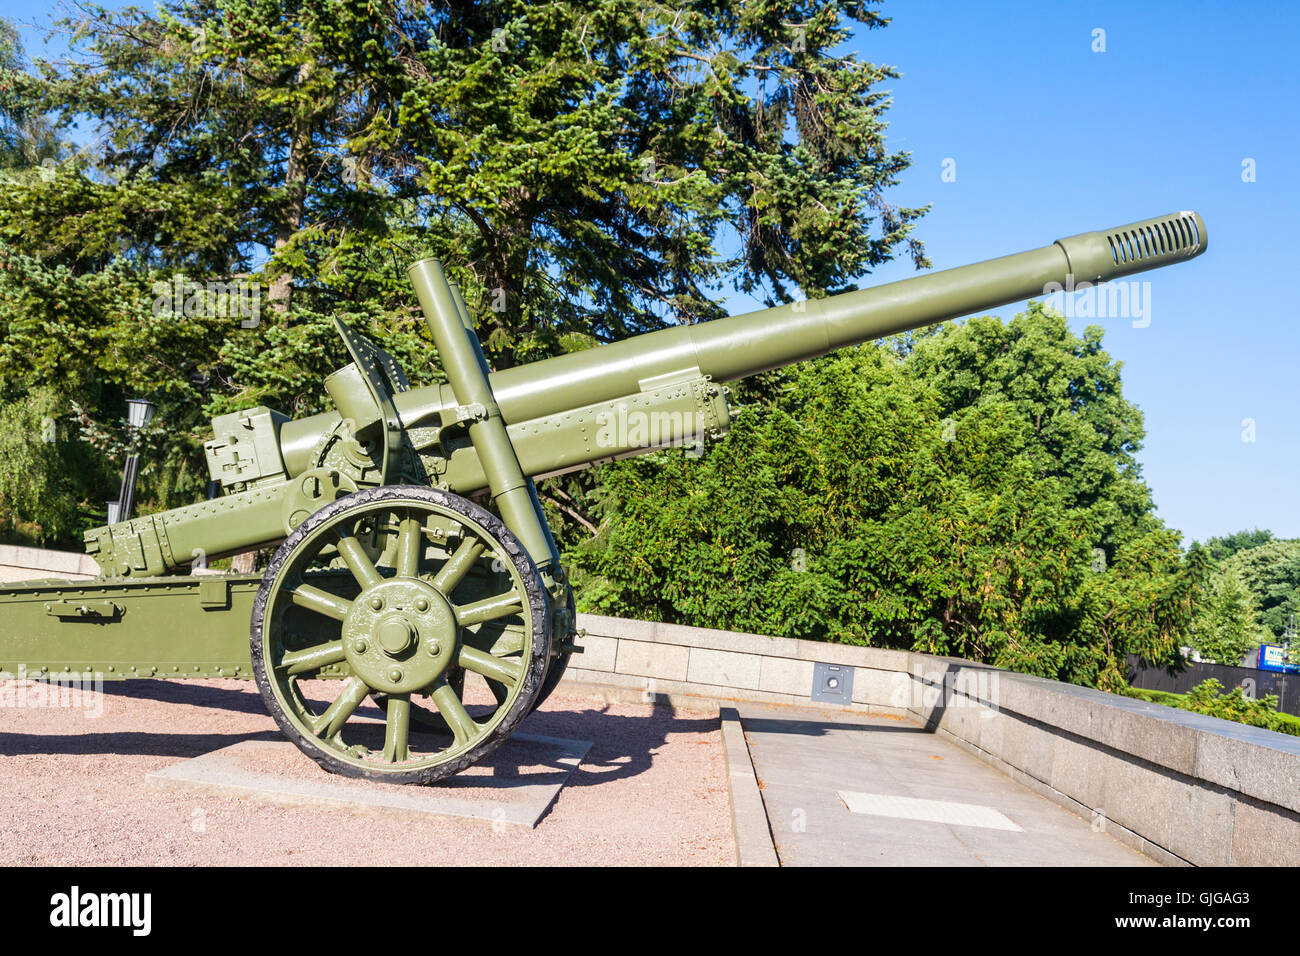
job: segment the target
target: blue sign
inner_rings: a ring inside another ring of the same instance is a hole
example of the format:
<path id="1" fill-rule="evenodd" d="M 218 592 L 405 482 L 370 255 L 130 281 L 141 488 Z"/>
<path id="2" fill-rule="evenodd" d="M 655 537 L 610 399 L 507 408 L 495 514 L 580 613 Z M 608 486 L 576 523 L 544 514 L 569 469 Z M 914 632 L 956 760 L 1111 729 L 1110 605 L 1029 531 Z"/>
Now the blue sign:
<path id="1" fill-rule="evenodd" d="M 1280 645 L 1261 644 L 1258 660 L 1258 668 L 1264 670 L 1295 673 L 1300 671 L 1300 667 L 1287 662 L 1287 650 Z"/>

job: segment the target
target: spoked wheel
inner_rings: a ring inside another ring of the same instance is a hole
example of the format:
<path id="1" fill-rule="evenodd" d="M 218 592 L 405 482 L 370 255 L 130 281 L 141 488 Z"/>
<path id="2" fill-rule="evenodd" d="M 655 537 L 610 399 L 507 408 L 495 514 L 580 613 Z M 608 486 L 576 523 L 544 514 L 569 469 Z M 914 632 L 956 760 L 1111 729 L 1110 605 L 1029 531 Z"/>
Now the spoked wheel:
<path id="1" fill-rule="evenodd" d="M 264 702 L 284 733 L 327 771 L 401 783 L 431 783 L 454 774 L 494 751 L 529 713 L 540 690 L 550 648 L 550 615 L 541 577 L 520 542 L 494 514 L 449 492 L 414 486 L 389 486 L 352 493 L 313 513 L 279 547 L 266 571 L 252 611 L 251 638 L 252 665 Z M 369 696 L 380 705 L 380 720 L 362 705 Z"/>

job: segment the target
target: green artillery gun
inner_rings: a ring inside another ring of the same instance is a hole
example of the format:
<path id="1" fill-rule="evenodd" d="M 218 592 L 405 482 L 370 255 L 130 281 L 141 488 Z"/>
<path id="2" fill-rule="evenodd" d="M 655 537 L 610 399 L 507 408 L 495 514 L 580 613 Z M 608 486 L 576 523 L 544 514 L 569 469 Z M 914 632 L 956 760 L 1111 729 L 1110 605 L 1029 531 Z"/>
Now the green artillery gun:
<path id="1" fill-rule="evenodd" d="M 0 671 L 49 681 L 90 672 L 106 679 L 252 677 L 284 734 L 328 771 L 394 782 L 434 782 L 457 772 L 492 752 L 553 689 L 575 649 L 574 601 L 532 480 L 667 446 L 722 436 L 730 424 L 725 383 L 855 344 L 1043 294 L 1072 281 L 1076 288 L 1195 257 L 1206 249 L 1206 228 L 1197 213 L 1183 212 L 1057 241 L 1038 249 L 876 287 L 695 325 L 682 325 L 497 373 L 489 370 L 461 295 L 434 260 L 416 262 L 408 271 L 448 381 L 414 389 L 391 356 L 337 322 L 350 362 L 324 382 L 337 411 L 293 421 L 263 406 L 218 417 L 205 451 L 220 497 L 88 531 L 85 545 L 103 573 L 89 581 L 37 580 L 0 587 Z M 209 560 L 276 545 L 274 555 L 261 575 L 186 573 Z"/>

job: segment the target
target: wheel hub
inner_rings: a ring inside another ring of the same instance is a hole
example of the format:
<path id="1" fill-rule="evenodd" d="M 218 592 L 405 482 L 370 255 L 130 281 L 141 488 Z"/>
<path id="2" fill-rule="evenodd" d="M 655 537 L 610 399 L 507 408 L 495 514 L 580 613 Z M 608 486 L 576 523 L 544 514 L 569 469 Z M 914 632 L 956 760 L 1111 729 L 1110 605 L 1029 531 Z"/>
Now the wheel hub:
<path id="1" fill-rule="evenodd" d="M 366 590 L 354 603 L 342 625 L 343 646 L 347 661 L 355 674 L 373 689 L 389 694 L 411 693 L 427 687 L 452 664 L 457 648 L 457 628 L 452 607 L 436 589 L 418 579 L 400 578 L 385 581 Z"/>
<path id="2" fill-rule="evenodd" d="M 410 621 L 403 616 L 392 617 L 379 626 L 379 642 L 386 653 L 393 657 L 404 655 L 418 638 L 418 630 L 412 626 Z"/>

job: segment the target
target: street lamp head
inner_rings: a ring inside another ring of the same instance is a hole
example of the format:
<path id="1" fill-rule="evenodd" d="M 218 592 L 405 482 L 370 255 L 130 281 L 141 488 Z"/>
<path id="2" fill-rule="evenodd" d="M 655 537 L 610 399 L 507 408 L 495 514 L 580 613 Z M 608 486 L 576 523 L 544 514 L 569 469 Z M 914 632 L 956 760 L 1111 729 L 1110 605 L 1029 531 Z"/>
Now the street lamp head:
<path id="1" fill-rule="evenodd" d="M 153 417 L 156 410 L 156 405 L 146 399 L 127 399 L 128 411 L 128 422 L 133 429 L 139 429 L 149 424 Z"/>

